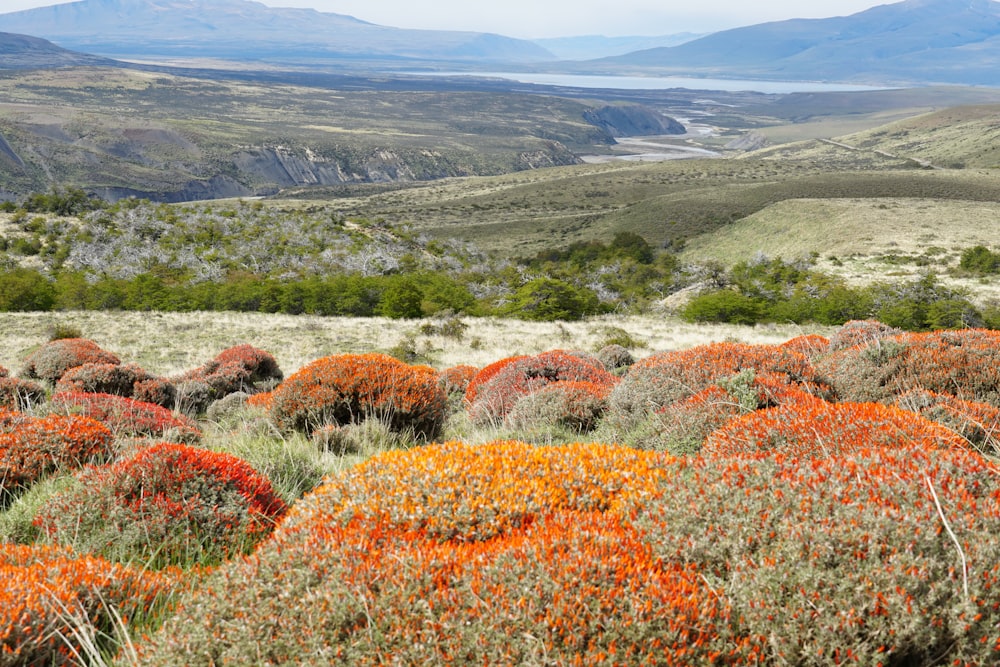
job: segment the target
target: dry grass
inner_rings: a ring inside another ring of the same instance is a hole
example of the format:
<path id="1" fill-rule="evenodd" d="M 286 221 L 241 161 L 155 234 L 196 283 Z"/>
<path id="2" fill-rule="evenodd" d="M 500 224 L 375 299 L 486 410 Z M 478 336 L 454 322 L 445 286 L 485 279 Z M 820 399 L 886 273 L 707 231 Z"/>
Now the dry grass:
<path id="1" fill-rule="evenodd" d="M 664 316 L 604 317 L 573 323 L 540 323 L 491 318 L 464 318 L 468 328 L 460 339 L 419 333 L 422 322 L 377 318 L 340 318 L 242 313 L 192 313 L 66 312 L 62 313 L 0 313 L 0 364 L 16 372 L 30 352 L 47 340 L 54 325 L 73 326 L 103 347 L 155 374 L 168 375 L 191 369 L 214 357 L 221 349 L 246 342 L 273 353 L 286 375 L 314 360 L 333 353 L 387 351 L 409 340 L 426 361 L 439 368 L 463 364 L 482 366 L 507 356 L 536 353 L 557 348 L 593 351 L 608 337 L 610 328 L 621 329 L 647 346 L 633 351 L 638 358 L 656 351 L 684 349 L 710 341 L 735 340 L 751 343 L 778 343 L 814 330 L 791 325 L 779 326 L 694 325 Z"/>

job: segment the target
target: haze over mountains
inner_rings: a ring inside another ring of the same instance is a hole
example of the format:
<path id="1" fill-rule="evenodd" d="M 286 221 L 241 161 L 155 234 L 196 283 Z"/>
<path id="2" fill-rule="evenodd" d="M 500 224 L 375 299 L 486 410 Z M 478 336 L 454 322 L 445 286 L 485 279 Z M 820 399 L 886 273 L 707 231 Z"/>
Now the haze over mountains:
<path id="1" fill-rule="evenodd" d="M 369 66 L 394 69 L 410 66 L 464 67 L 504 65 L 578 73 L 627 74 L 666 74 L 709 77 L 852 82 L 859 83 L 1000 85 L 1000 2 L 989 0 L 909 0 L 880 6 L 845 17 L 777 21 L 728 30 L 697 38 L 689 33 L 656 37 L 608 38 L 595 36 L 529 41 L 486 33 L 400 29 L 372 24 L 354 17 L 305 9 L 278 9 L 248 0 L 82 0 L 0 15 L 0 31 L 43 37 L 65 48 L 115 58 L 148 59 L 214 58 L 283 65 L 320 65 L 349 68 L 363 61 Z"/>

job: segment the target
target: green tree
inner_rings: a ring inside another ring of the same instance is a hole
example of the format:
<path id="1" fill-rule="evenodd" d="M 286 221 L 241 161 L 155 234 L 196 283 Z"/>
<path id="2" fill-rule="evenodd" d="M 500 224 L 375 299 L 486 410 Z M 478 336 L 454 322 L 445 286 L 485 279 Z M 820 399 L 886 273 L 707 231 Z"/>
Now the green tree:
<path id="1" fill-rule="evenodd" d="M 47 311 L 52 309 L 55 302 L 55 290 L 48 278 L 36 270 L 24 268 L 14 268 L 0 274 L 0 311 Z"/>
<path id="2" fill-rule="evenodd" d="M 512 300 L 502 310 L 502 314 L 533 321 L 579 320 L 586 316 L 599 312 L 599 301 L 596 293 L 589 289 L 576 287 L 566 282 L 551 278 L 538 278 L 527 283 L 516 291 Z"/>
<path id="3" fill-rule="evenodd" d="M 733 290 L 724 289 L 703 294 L 692 298 L 683 308 L 681 312 L 682 318 L 690 322 L 710 322 L 744 324 L 755 324 L 763 319 L 766 311 L 766 306 L 761 300 L 752 298 Z"/>

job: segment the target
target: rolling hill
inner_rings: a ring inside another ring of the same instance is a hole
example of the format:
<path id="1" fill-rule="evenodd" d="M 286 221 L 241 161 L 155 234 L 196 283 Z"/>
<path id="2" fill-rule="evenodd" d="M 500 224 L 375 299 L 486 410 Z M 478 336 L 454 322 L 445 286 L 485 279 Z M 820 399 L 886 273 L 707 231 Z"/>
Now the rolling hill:
<path id="1" fill-rule="evenodd" d="M 722 31 L 681 45 L 646 50 L 596 61 L 592 64 L 614 69 L 627 67 L 691 75 L 798 80 L 846 81 L 881 84 L 900 82 L 1000 85 L 1000 3 L 989 0 L 908 0 L 879 6 L 849 16 L 820 19 L 799 19 L 766 23 Z"/>

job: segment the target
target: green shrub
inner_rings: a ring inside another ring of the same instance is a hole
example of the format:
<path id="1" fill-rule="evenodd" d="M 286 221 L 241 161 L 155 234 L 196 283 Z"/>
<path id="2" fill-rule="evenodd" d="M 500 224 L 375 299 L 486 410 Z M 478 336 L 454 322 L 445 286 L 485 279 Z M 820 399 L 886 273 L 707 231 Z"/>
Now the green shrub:
<path id="1" fill-rule="evenodd" d="M 564 281 L 551 278 L 537 278 L 518 288 L 510 302 L 501 309 L 500 313 L 521 319 L 537 321 L 570 321 L 579 320 L 586 316 L 595 314 L 600 311 L 599 299 L 592 289 L 576 287 Z"/>
<path id="2" fill-rule="evenodd" d="M 729 289 L 725 289 L 695 296 L 683 307 L 680 314 L 687 322 L 708 322 L 742 324 L 754 324 L 764 319 L 766 308 L 764 302 Z"/>

